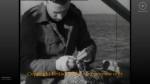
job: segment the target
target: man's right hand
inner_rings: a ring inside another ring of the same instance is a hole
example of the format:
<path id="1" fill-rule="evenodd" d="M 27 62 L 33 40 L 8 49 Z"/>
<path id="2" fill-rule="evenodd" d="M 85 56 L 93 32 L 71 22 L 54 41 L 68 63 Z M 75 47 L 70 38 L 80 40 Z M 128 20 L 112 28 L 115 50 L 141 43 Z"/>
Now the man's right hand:
<path id="1" fill-rule="evenodd" d="M 56 60 L 56 69 L 60 71 L 69 71 L 76 66 L 76 58 L 75 58 L 72 56 L 64 56 L 60 57 L 60 58 Z"/>

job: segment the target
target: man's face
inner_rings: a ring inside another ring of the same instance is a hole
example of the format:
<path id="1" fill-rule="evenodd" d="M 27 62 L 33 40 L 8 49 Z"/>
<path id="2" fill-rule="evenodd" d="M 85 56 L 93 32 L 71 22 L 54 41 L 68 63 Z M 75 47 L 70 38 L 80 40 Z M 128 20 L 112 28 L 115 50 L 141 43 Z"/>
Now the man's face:
<path id="1" fill-rule="evenodd" d="M 57 21 L 61 21 L 65 16 L 66 15 L 70 5 L 70 1 L 72 0 L 68 0 L 68 2 L 66 4 L 62 5 L 55 3 L 51 1 L 47 1 L 46 4 L 47 9 L 48 13 L 53 20 Z"/>

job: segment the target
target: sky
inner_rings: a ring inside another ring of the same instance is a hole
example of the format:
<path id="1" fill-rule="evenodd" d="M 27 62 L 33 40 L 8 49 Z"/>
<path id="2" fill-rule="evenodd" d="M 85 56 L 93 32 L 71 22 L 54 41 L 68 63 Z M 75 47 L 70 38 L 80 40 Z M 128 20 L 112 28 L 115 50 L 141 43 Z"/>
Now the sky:
<path id="1" fill-rule="evenodd" d="M 104 3 L 100 0 L 89 0 L 85 1 L 81 0 L 82 1 L 75 0 L 71 2 L 73 3 L 81 10 L 83 14 L 116 14 L 115 11 L 114 11 L 110 8 Z M 20 9 L 22 15 L 26 10 L 27 10 L 32 7 L 41 3 L 43 1 L 37 1 L 31 0 L 33 1 L 21 1 L 21 6 L 20 4 L 21 8 Z M 130 9 L 130 0 L 118 0 L 121 4 L 125 6 L 129 11 Z"/>

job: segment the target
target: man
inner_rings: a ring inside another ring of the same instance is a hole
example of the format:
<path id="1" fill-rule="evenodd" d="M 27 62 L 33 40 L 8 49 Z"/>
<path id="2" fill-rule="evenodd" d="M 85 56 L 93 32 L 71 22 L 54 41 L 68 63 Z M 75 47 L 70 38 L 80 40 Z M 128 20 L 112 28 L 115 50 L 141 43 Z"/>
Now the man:
<path id="1" fill-rule="evenodd" d="M 27 11 L 25 13 L 22 17 L 21 24 L 21 53 L 20 62 L 21 74 L 27 74 L 26 84 L 57 84 L 62 78 L 58 76 L 48 76 L 42 77 L 44 76 L 33 77 L 33 74 L 36 73 L 55 72 L 59 71 L 63 72 L 76 70 L 74 69 L 77 68 L 77 63 L 81 60 L 87 64 L 90 64 L 94 62 L 95 58 L 96 50 L 96 46 L 94 42 L 90 37 L 86 24 L 83 18 L 82 19 L 82 15 L 81 11 L 72 4 L 71 5 L 71 0 L 48 0 L 41 4 L 34 7 L 33 7 Z M 73 56 L 72 56 L 76 48 L 80 52 L 77 57 Z"/>

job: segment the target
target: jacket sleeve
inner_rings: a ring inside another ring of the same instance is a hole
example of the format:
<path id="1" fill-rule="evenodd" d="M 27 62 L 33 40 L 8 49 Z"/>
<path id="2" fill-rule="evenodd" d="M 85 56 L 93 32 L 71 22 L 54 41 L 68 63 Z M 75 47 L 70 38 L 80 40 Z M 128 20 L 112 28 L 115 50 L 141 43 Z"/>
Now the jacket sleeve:
<path id="1" fill-rule="evenodd" d="M 20 37 L 20 62 L 21 74 L 27 74 L 27 72 L 37 72 L 35 73 L 42 72 L 46 72 L 55 71 L 56 69 L 55 63 L 56 59 L 57 58 L 47 59 L 39 59 L 38 58 L 37 59 L 38 55 L 35 48 L 36 48 L 36 39 L 35 30 L 34 32 L 35 27 L 31 23 L 26 21 L 22 21 L 20 27 L 21 25 L 20 32 L 21 36 Z"/>
<path id="2" fill-rule="evenodd" d="M 78 22 L 79 22 L 78 25 L 79 23 L 78 34 L 77 40 L 78 38 L 77 43 L 77 51 L 82 51 L 85 47 L 86 49 L 87 47 L 88 51 L 89 49 L 92 55 L 91 61 L 87 62 L 90 64 L 94 62 L 95 61 L 95 57 L 97 49 L 95 42 L 91 39 L 90 35 L 87 29 L 87 26 L 85 21 L 81 16 Z"/>

